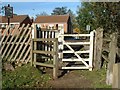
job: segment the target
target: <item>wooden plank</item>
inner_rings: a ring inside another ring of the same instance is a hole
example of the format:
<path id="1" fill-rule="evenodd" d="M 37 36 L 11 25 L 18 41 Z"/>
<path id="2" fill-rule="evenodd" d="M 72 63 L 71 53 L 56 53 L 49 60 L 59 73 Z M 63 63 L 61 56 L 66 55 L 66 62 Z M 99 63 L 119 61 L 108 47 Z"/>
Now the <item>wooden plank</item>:
<path id="1" fill-rule="evenodd" d="M 58 30 L 51 29 L 53 30 L 50 30 L 53 32 L 57 32 Z M 41 31 L 51 31 L 49 30 L 50 29 L 43 30 L 43 29 Z"/>
<path id="2" fill-rule="evenodd" d="M 109 61 L 108 57 L 102 54 L 103 59 L 108 62 L 109 62 Z"/>
<path id="3" fill-rule="evenodd" d="M 23 41 L 23 44 L 20 45 L 19 43 L 20 46 L 19 49 L 18 49 L 16 54 L 14 58 L 14 62 L 15 60 L 19 54 L 20 53 L 21 54 L 20 50 L 21 52 L 21 49 L 24 49 L 22 48 L 24 44 L 29 36 L 31 32 L 30 30 L 29 30 L 26 36 Z"/>
<path id="4" fill-rule="evenodd" d="M 53 66 L 54 64 L 53 71 L 53 79 L 57 79 L 58 77 L 58 41 L 56 41 L 55 40 L 54 45 L 53 51 L 56 52 L 53 57 Z"/>
<path id="5" fill-rule="evenodd" d="M 112 85 L 112 81 L 113 77 L 112 79 L 113 75 L 113 64 L 115 64 L 116 55 L 116 51 L 117 41 L 116 33 L 114 33 L 110 36 L 111 38 L 113 40 L 111 40 L 109 48 L 110 48 L 110 52 L 108 57 L 109 59 L 107 71 L 107 77 L 106 82 L 108 85 Z"/>
<path id="6" fill-rule="evenodd" d="M 45 34 L 46 32 L 45 37 L 45 38 L 49 39 L 47 37 L 48 33 L 46 30 Z M 49 51 L 47 49 L 47 45 L 45 45 L 45 51 Z M 47 41 L 44 42 L 47 43 Z"/>
<path id="7" fill-rule="evenodd" d="M 31 47 L 29 47 L 25 54 L 23 58 L 23 62 L 22 60 L 23 63 L 26 59 L 26 58 L 30 52 L 31 51 Z"/>
<path id="8" fill-rule="evenodd" d="M 29 41 L 28 39 L 26 46 L 25 44 L 25 47 L 21 48 L 23 49 L 18 59 L 19 61 L 21 59 L 24 53 L 25 52 L 27 51 L 25 51 L 30 42 L 31 39 L 29 37 Z"/>
<path id="9" fill-rule="evenodd" d="M 81 37 L 86 36 L 90 36 L 90 34 L 62 34 L 59 36 L 83 36 Z"/>
<path id="10" fill-rule="evenodd" d="M 3 58 L 5 55 L 8 51 L 9 46 L 10 46 L 13 39 L 14 39 L 15 35 L 12 35 L 12 36 L 9 42 L 5 43 L 5 42 L 2 43 L 7 44 L 8 44 L 3 54 Z M 14 31 L 15 29 L 14 33 L 16 33 L 16 32 L 19 27 L 18 25 L 16 28 L 15 26 L 15 28 Z"/>
<path id="11" fill-rule="evenodd" d="M 53 69 L 54 65 L 50 64 L 43 63 L 37 62 L 33 64 L 38 65 L 48 67 L 52 67 Z"/>
<path id="12" fill-rule="evenodd" d="M 35 38 L 32 40 L 36 42 L 39 41 L 56 41 L 56 38 L 48 38 L 50 39 L 46 38 Z"/>
<path id="13" fill-rule="evenodd" d="M 76 57 L 81 60 L 86 67 L 89 67 L 87 63 L 78 55 L 79 54 L 75 52 L 70 46 L 71 45 L 69 45 L 64 42 L 63 43 L 76 55 L 74 56 L 78 56 Z"/>
<path id="14" fill-rule="evenodd" d="M 4 47 L 5 47 L 7 42 L 8 42 L 9 37 L 10 38 L 12 32 L 10 32 L 7 36 L 7 37 L 4 42 L 5 42 L 4 46 L 3 44 L 0 51 L 1 54 L 3 51 Z M 12 28 L 8 28 L 10 29 Z M 12 30 L 10 30 L 10 31 L 11 31 Z M 2 58 L 3 58 L 3 57 L 2 56 Z"/>
<path id="15" fill-rule="evenodd" d="M 102 53 L 103 39 L 103 29 L 101 28 L 97 28 L 99 29 L 96 29 L 95 33 L 94 46 L 94 66 L 96 70 L 100 69 L 101 68 L 102 60 L 101 61 Z"/>
<path id="16" fill-rule="evenodd" d="M 62 59 L 62 61 L 82 61 L 79 59 L 71 58 L 69 59 Z M 83 58 L 84 61 L 89 61 L 89 58 L 85 58 L 87 59 Z"/>
<path id="17" fill-rule="evenodd" d="M 11 47 L 6 56 L 6 58 L 11 55 L 10 53 L 14 46 L 21 33 L 23 28 L 24 28 L 25 24 L 23 24 L 21 28 L 18 30 L 20 31 L 14 41 Z"/>
<path id="18" fill-rule="evenodd" d="M 90 50 L 85 50 L 87 51 L 74 51 L 77 53 L 90 53 Z M 72 51 L 68 50 L 67 51 L 63 51 L 63 53 L 74 53 Z"/>
<path id="19" fill-rule="evenodd" d="M 0 44 L 2 44 L 2 43 L 5 38 L 6 35 L 7 37 L 7 33 L 10 28 L 10 24 L 5 31 L 5 32 L 1 40 L 0 39 Z"/>
<path id="20" fill-rule="evenodd" d="M 53 43 L 50 41 L 46 42 L 48 43 L 48 51 L 51 51 L 52 46 Z M 51 38 L 50 35 L 51 37 L 50 32 L 52 31 L 48 31 L 48 38 Z M 51 55 L 52 54 L 48 54 L 50 57 Z M 51 57 L 50 58 L 47 60 L 51 60 Z M 51 42 L 52 44 L 50 44 Z"/>
<path id="21" fill-rule="evenodd" d="M 32 34 L 31 32 L 30 39 L 31 41 L 30 42 L 31 52 L 30 56 L 31 54 L 31 67 L 33 64 L 33 42 L 32 38 Z M 32 30 L 32 29 L 31 28 L 31 30 Z"/>
<path id="22" fill-rule="evenodd" d="M 15 42 L 17 43 L 11 42 L 6 42 L 8 43 L 3 42 L 3 44 L 17 44 L 15 45 L 19 44 L 23 44 L 26 45 L 28 43 L 19 42 L 21 43 Z M 30 43 L 29 44 L 30 46 Z"/>
<path id="23" fill-rule="evenodd" d="M 113 64 L 113 77 L 112 88 L 120 89 L 120 63 L 115 63 L 117 64 Z"/>
<path id="24" fill-rule="evenodd" d="M 33 50 L 33 53 L 44 54 L 56 54 L 56 52 L 52 51 L 43 51 L 37 50 Z"/>
<path id="25" fill-rule="evenodd" d="M 8 58 L 9 62 L 15 53 L 19 45 L 19 44 L 22 40 L 29 27 L 31 25 L 28 24 L 25 28 L 25 29 L 22 34 L 22 35 L 19 40 L 18 43 L 12 53 L 9 59 Z M 17 56 L 16 54 L 15 57 Z"/>
<path id="26" fill-rule="evenodd" d="M 90 42 L 65 42 L 62 44 L 74 45 L 81 45 L 90 44 Z"/>
<path id="27" fill-rule="evenodd" d="M 62 67 L 62 69 L 89 69 L 89 67 L 81 66 L 77 67 Z"/>
<path id="28" fill-rule="evenodd" d="M 103 38 L 104 43 L 105 41 L 110 42 L 112 40 L 109 38 Z"/>
<path id="29" fill-rule="evenodd" d="M 26 65 L 29 61 L 30 63 L 31 57 L 31 52 L 28 57 L 25 61 Z"/>
<path id="30" fill-rule="evenodd" d="M 37 43 L 36 41 L 35 43 L 33 38 L 33 50 L 31 51 L 36 50 L 37 50 Z M 37 29 L 35 24 L 34 27 L 34 35 L 35 37 L 34 38 L 37 38 Z M 34 53 L 34 61 L 33 62 L 35 68 L 36 66 L 34 63 L 36 63 L 37 59 L 37 55 L 38 54 Z M 42 35 L 43 37 L 43 34 Z"/>

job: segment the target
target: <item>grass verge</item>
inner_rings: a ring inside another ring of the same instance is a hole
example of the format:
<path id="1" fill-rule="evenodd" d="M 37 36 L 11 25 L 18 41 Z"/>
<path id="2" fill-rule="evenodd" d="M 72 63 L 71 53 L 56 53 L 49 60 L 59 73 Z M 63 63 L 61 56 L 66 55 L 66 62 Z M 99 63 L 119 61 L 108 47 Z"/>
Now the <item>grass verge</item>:
<path id="1" fill-rule="evenodd" d="M 28 65 L 24 65 L 15 69 L 14 71 L 4 71 L 3 69 L 2 74 L 2 87 L 5 88 L 26 88 L 41 87 L 48 87 L 50 86 L 46 85 L 47 81 L 49 81 L 51 79 L 50 75 L 46 74 L 42 74 L 41 71 L 36 68 L 30 66 L 30 64 L 26 64 Z"/>
<path id="2" fill-rule="evenodd" d="M 91 81 L 91 85 L 92 87 L 90 88 L 109 88 L 113 87 L 110 85 L 106 85 L 106 69 L 105 68 L 101 68 L 103 69 L 90 71 L 86 70 L 81 70 L 78 72 L 76 72 L 82 75 L 82 76 L 86 78 L 86 79 Z"/>

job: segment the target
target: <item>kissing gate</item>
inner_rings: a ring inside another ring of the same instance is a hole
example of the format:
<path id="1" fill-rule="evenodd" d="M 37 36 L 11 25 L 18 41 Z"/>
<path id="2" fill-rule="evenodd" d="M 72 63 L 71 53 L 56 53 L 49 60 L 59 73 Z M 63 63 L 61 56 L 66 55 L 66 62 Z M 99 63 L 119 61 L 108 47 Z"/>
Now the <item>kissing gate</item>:
<path id="1" fill-rule="evenodd" d="M 24 23 L 22 26 L 22 27 L 17 26 L 13 28 L 10 28 L 10 25 L 5 29 L 1 39 L 1 47 L 0 52 L 2 56 L 2 59 L 10 61 L 18 62 L 23 63 L 28 63 L 31 59 L 31 64 L 35 66 L 38 65 L 42 66 L 49 67 L 53 68 L 53 78 L 57 78 L 58 74 L 58 68 L 61 69 L 89 69 L 91 72 L 93 65 L 92 67 L 93 53 L 93 45 L 94 35 L 94 31 L 90 32 L 90 34 L 64 34 L 64 30 L 43 30 L 43 31 L 36 27 L 34 29 L 34 35 L 28 25 L 25 27 Z M 10 31 L 11 32 L 7 33 L 9 29 Z M 44 61 L 48 61 L 47 63 Z M 33 35 L 34 37 L 32 38 Z"/>
<path id="2" fill-rule="evenodd" d="M 58 68 L 61 69 L 87 69 L 91 71 L 93 66 L 92 67 L 93 55 L 93 45 L 94 35 L 94 31 L 90 32 L 90 34 L 64 34 L 64 31 L 62 30 L 43 30 L 43 31 L 37 28 L 36 29 L 37 33 L 34 33 L 35 38 L 31 41 L 33 41 L 33 45 L 32 53 L 34 54 L 33 57 L 32 64 L 33 62 L 34 66 L 38 65 L 48 67 L 52 67 L 53 69 L 53 78 L 58 78 L 56 77 L 58 73 L 57 72 Z M 52 59 L 48 59 L 52 57 L 53 58 L 52 61 L 53 61 L 52 64 L 45 63 L 41 63 L 38 61 L 37 60 L 37 54 L 45 54 L 44 57 L 47 57 L 46 61 L 50 61 Z M 42 47 L 42 49 L 38 48 L 36 47 Z M 39 33 L 39 35 L 36 34 Z M 39 43 L 36 43 L 37 42 Z"/>

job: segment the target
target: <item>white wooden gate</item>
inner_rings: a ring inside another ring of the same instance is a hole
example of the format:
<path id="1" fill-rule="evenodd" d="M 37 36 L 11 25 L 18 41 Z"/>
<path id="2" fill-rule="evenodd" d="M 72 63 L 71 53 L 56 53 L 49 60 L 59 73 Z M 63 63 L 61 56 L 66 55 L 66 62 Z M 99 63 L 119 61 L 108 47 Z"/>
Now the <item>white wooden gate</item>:
<path id="1" fill-rule="evenodd" d="M 59 36 L 62 38 L 62 42 L 63 46 L 62 49 L 63 47 L 62 55 L 63 53 L 62 59 L 63 63 L 66 62 L 70 63 L 72 62 L 79 63 L 77 62 L 81 63 L 73 66 L 66 66 L 66 65 L 61 68 L 64 69 L 89 69 L 91 72 L 93 65 L 92 67 L 93 53 L 93 46 L 94 32 L 93 31 L 89 33 L 91 34 L 64 34 Z M 68 36 L 76 37 L 78 38 L 83 37 L 88 39 L 86 39 L 87 41 L 79 39 L 80 40 L 76 40 L 76 42 L 68 41 L 64 40 L 65 37 L 69 37 Z M 88 47 L 88 49 L 86 50 L 83 49 L 82 51 L 82 49 L 77 51 L 73 49 L 73 46 L 79 46 L 82 45 L 84 47 Z M 69 58 L 64 58 L 64 54 L 67 54 L 68 52 L 68 57 L 70 54 L 74 54 Z M 82 54 L 88 54 L 88 57 L 81 57 Z M 64 50 L 65 47 L 69 48 L 67 49 L 69 50 Z"/>

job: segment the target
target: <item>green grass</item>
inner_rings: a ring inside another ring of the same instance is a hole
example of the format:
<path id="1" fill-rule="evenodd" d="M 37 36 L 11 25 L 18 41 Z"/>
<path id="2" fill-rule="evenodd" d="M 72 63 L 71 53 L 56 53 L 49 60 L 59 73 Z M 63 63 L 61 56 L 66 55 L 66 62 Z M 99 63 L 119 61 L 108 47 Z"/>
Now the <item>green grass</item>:
<path id="1" fill-rule="evenodd" d="M 4 71 L 3 69 L 2 74 L 2 87 L 5 88 L 26 88 L 30 87 L 28 88 L 39 87 L 39 88 L 42 87 L 50 88 L 52 87 L 48 85 L 48 81 L 51 80 L 52 75 L 48 74 L 49 73 L 45 74 L 42 74 L 42 72 L 36 68 L 30 66 L 30 64 L 27 64 L 20 67 L 18 67 L 13 71 Z M 75 73 L 81 75 L 86 79 L 91 82 L 91 88 L 111 88 L 111 86 L 106 85 L 105 81 L 106 79 L 106 71 L 103 67 L 103 69 L 90 71 L 86 70 L 79 70 L 75 71 Z"/>
<path id="2" fill-rule="evenodd" d="M 86 70 L 81 70 L 78 72 L 76 73 L 78 73 L 85 77 L 86 79 L 91 81 L 92 87 L 93 88 L 110 88 L 113 86 L 109 85 L 111 86 L 107 85 L 106 84 L 105 80 L 106 82 L 106 72 L 105 68 L 101 68 L 103 69 L 90 71 Z"/>
<path id="3" fill-rule="evenodd" d="M 3 71 L 2 74 L 2 87 L 5 88 L 12 88 L 19 87 L 17 88 L 23 87 L 21 88 L 25 87 L 24 88 L 30 87 L 28 88 L 33 87 L 48 87 L 50 86 L 46 85 L 47 81 L 51 79 L 50 75 L 46 74 L 42 74 L 38 69 L 30 66 L 30 64 L 26 64 L 28 65 L 23 65 L 22 67 L 18 67 L 18 68 L 14 70 L 16 71 Z"/>

